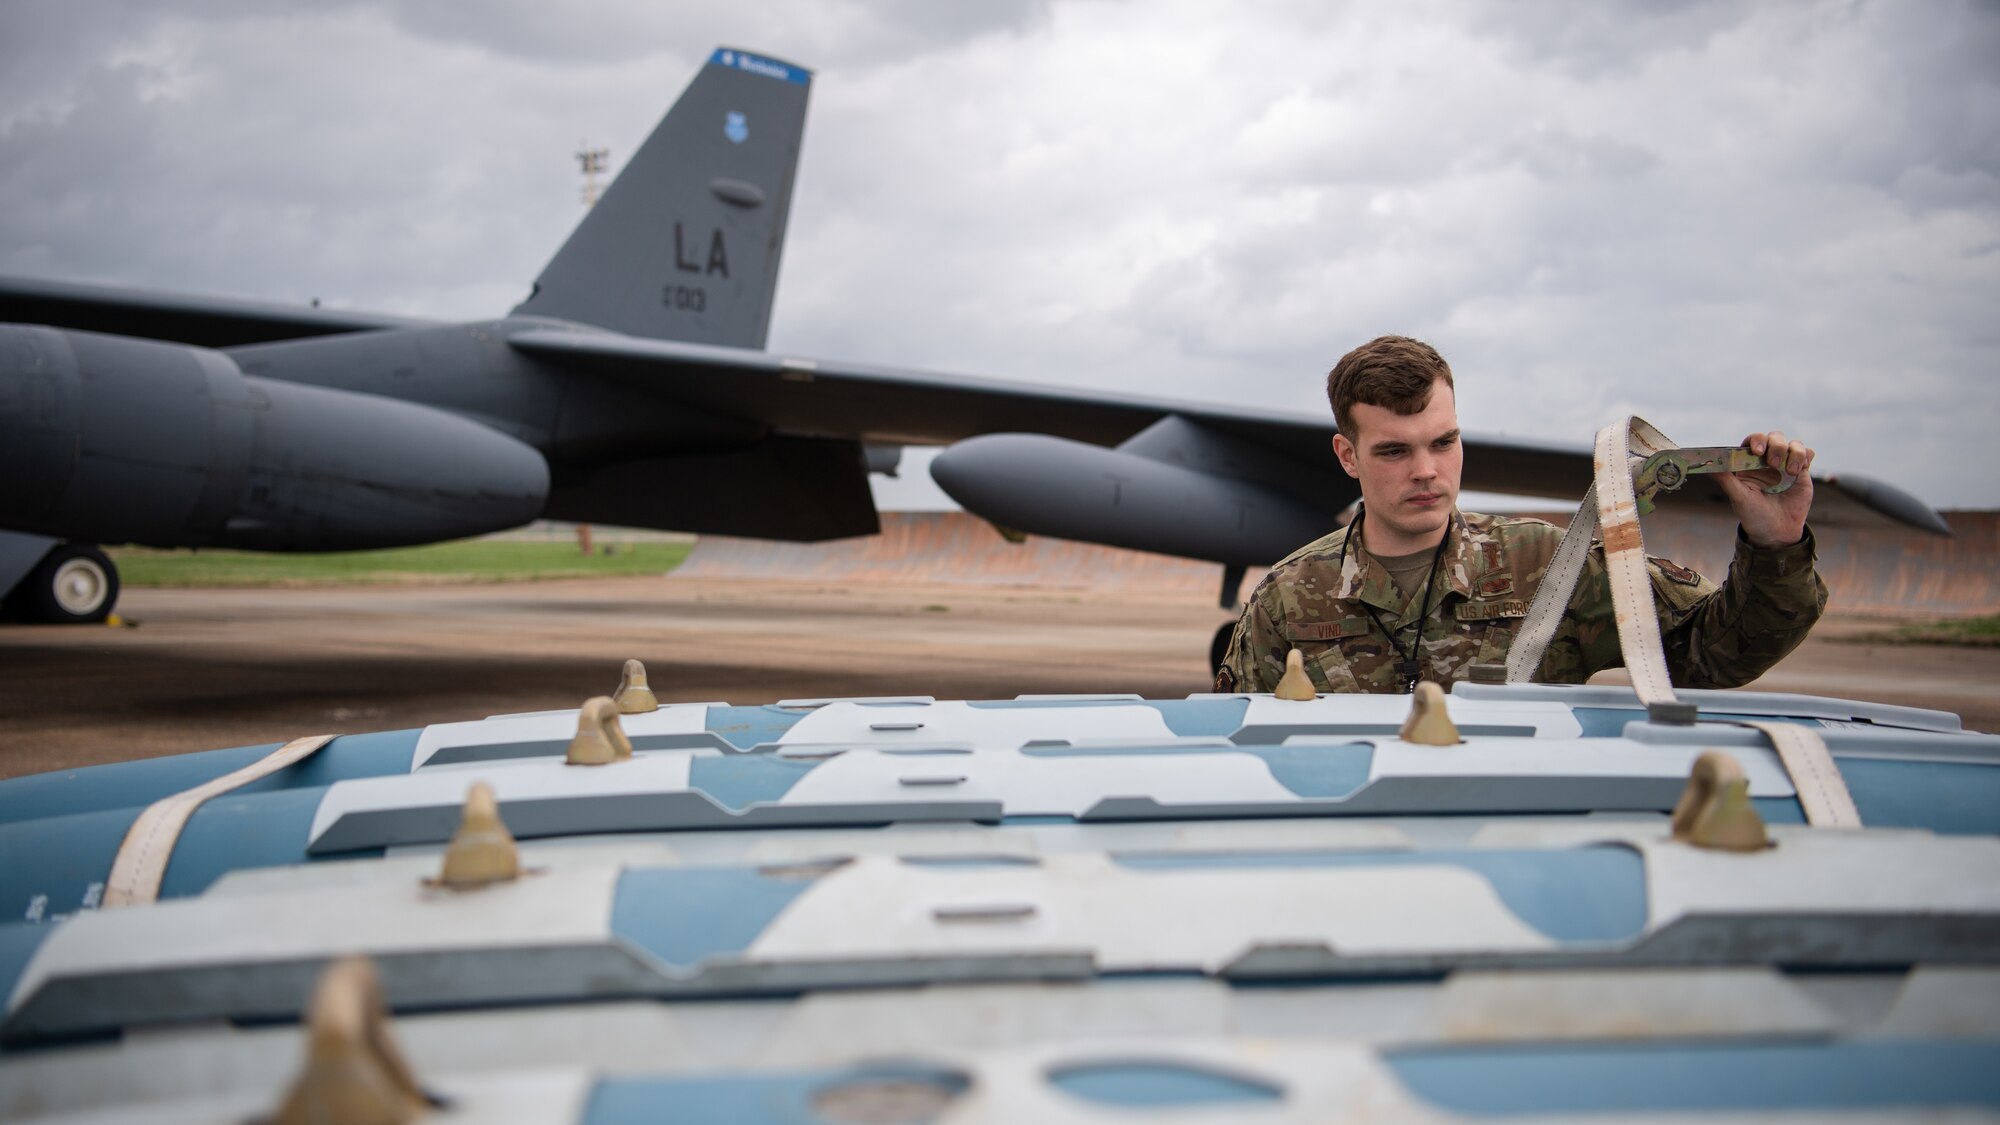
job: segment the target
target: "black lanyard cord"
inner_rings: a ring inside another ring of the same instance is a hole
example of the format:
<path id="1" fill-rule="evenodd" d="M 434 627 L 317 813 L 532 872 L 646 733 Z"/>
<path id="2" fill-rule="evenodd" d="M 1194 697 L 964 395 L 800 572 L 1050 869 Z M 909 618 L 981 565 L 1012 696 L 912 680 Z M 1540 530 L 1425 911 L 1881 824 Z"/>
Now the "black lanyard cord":
<path id="1" fill-rule="evenodd" d="M 1422 633 L 1432 611 L 1431 597 L 1437 572 L 1450 537 L 1450 520 L 1435 552 L 1420 604 L 1421 613 L 1413 624 L 1413 634 L 1408 651 L 1399 644 L 1394 633 L 1383 624 L 1375 608 L 1364 601 L 1359 603 L 1378 630 L 1382 632 L 1399 658 L 1395 668 L 1404 679 L 1404 692 L 1413 693 L 1422 669 L 1417 657 L 1421 645 Z M 1357 512 L 1342 543 L 1338 566 L 1343 574 L 1348 544 L 1360 535 L 1365 512 L 1364 508 Z"/>

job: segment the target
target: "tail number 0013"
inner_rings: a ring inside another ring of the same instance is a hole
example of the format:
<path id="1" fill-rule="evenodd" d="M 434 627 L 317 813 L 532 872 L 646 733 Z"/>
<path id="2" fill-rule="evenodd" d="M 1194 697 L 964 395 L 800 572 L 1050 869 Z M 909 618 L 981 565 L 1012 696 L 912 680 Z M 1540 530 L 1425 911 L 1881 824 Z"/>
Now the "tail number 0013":
<path id="1" fill-rule="evenodd" d="M 679 311 L 698 313 L 705 311 L 706 295 L 704 288 L 695 286 L 669 285 L 662 288 L 662 301 L 664 306 Z"/>

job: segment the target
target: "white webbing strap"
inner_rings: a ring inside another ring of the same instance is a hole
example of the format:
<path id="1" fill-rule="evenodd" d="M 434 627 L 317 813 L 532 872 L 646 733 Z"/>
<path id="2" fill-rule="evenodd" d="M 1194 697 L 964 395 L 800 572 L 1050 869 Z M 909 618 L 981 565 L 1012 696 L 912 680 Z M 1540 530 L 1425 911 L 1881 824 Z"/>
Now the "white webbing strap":
<path id="1" fill-rule="evenodd" d="M 1823 739 L 1813 729 L 1792 723 L 1742 720 L 1741 725 L 1757 729 L 1770 739 L 1791 779 L 1808 824 L 1818 827 L 1859 828 L 1861 824 L 1858 809 Z"/>
<path id="2" fill-rule="evenodd" d="M 327 734 L 296 739 L 245 767 L 150 804 L 128 830 L 113 863 L 101 903 L 107 909 L 155 902 L 178 837 L 200 804 L 305 759 L 339 735 Z"/>
<path id="3" fill-rule="evenodd" d="M 1666 664 L 1643 543 L 1632 470 L 1635 446 L 1640 458 L 1674 447 L 1672 441 L 1638 417 L 1628 416 L 1622 425 L 1609 426 L 1597 433 L 1594 456 L 1599 532 L 1603 546 L 1621 650 L 1627 671 L 1642 704 L 1677 701 Z"/>
<path id="4" fill-rule="evenodd" d="M 1562 536 L 1508 655 L 1506 665 L 1506 683 L 1528 683 L 1534 681 L 1547 647 L 1560 623 L 1583 567 L 1596 527 L 1596 488 L 1593 482 Z"/>
<path id="5" fill-rule="evenodd" d="M 1675 701 L 1655 614 L 1632 476 L 1632 462 L 1675 447 L 1673 441 L 1642 419 L 1630 416 L 1597 432 L 1594 450 L 1594 481 L 1565 532 L 1507 657 L 1507 683 L 1532 682 L 1573 594 L 1593 539 L 1603 539 L 1621 649 L 1636 692 L 1644 704 Z"/>

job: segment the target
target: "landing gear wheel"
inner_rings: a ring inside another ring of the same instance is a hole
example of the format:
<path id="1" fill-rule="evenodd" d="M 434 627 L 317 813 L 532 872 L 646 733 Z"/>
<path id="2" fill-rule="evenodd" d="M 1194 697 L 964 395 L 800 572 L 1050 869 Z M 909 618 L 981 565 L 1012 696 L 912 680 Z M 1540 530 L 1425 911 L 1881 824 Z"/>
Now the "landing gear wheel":
<path id="1" fill-rule="evenodd" d="M 64 544 L 51 550 L 14 592 L 23 617 L 35 621 L 64 624 L 98 623 L 107 620 L 120 592 L 116 566 L 101 550 L 88 545 Z"/>
<path id="2" fill-rule="evenodd" d="M 1220 625 L 1211 642 L 1209 669 L 1211 675 L 1222 665 L 1237 623 L 1233 620 Z"/>

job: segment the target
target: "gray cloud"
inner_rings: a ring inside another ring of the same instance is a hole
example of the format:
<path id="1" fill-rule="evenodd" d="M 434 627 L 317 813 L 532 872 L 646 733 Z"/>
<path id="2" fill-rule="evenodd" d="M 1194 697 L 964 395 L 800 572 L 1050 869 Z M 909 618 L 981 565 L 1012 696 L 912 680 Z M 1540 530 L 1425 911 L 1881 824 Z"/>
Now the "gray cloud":
<path id="1" fill-rule="evenodd" d="M 1463 15 L 1469 25 L 1504 46 L 1510 63 L 1525 69 L 1554 69 L 1586 81 L 1622 74 L 1644 67 L 1661 55 L 1699 51 L 1747 19 L 1746 7 L 1723 0 L 1557 0 L 1529 5 L 1474 7 Z"/>
<path id="2" fill-rule="evenodd" d="M 540 0 L 491 0 L 475 9 L 423 0 L 354 0 L 358 5 L 378 10 L 407 32 L 442 45 L 477 44 L 497 54 L 529 62 L 576 66 L 644 57 L 663 42 L 725 43 L 752 48 L 784 38 L 801 51 L 800 65 L 850 67 L 890 63 L 988 34 L 1018 34 L 1045 22 L 1051 5 L 1045 0 L 995 0 L 974 4 L 941 4 L 917 0 L 787 0 L 753 7 L 631 3 L 624 0 L 585 0 L 557 5 Z"/>

